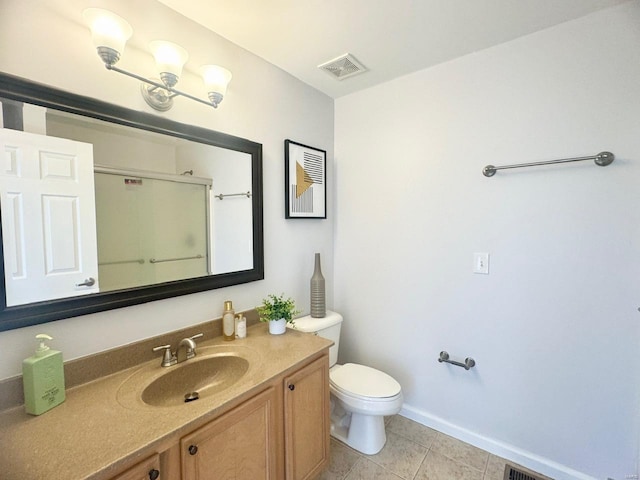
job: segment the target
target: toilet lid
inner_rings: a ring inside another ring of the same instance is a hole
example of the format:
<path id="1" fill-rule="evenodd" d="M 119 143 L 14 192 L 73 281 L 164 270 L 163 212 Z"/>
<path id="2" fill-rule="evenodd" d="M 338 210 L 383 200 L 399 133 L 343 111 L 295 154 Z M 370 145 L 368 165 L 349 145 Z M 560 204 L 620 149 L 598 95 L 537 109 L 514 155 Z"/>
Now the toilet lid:
<path id="1" fill-rule="evenodd" d="M 362 365 L 348 363 L 333 371 L 331 371 L 330 378 L 331 383 L 336 387 L 348 393 L 366 397 L 372 397 L 383 398 L 396 396 L 401 390 L 401 386 L 397 381 L 387 374 L 373 368 Z"/>

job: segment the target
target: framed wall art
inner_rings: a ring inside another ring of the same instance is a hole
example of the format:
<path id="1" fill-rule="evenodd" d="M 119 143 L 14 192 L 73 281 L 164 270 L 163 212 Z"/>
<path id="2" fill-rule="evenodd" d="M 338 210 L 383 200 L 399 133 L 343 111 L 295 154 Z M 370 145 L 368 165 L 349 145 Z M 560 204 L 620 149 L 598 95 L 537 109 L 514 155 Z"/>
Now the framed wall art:
<path id="1" fill-rule="evenodd" d="M 300 218 L 326 219 L 326 151 L 307 146 L 290 140 L 285 140 L 285 219 Z"/>

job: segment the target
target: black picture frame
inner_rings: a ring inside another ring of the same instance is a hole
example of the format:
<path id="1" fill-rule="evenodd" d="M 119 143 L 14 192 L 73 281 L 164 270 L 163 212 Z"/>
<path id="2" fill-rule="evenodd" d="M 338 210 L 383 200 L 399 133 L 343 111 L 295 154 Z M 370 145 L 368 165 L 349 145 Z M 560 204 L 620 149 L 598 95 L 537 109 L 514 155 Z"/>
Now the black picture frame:
<path id="1" fill-rule="evenodd" d="M 327 186 L 326 163 L 326 151 L 286 139 L 284 143 L 285 153 L 285 219 L 327 219 Z"/>

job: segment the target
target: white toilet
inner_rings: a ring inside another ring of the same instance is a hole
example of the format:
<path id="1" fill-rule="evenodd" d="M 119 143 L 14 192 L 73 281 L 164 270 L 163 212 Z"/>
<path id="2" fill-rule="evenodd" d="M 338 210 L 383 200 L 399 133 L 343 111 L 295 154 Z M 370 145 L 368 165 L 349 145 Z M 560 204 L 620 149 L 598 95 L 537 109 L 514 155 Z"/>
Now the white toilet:
<path id="1" fill-rule="evenodd" d="M 382 449 L 386 441 L 384 417 L 397 414 L 401 409 L 403 402 L 401 387 L 397 381 L 385 373 L 367 366 L 349 363 L 342 365 L 336 365 L 339 345 L 340 331 L 343 318 L 339 313 L 327 311 L 325 318 L 313 318 L 309 316 L 296 319 L 292 328 L 300 331 L 313 333 L 333 341 L 334 345 L 330 350 L 331 431 L 331 435 L 355 449 L 366 454 L 376 454 Z"/>

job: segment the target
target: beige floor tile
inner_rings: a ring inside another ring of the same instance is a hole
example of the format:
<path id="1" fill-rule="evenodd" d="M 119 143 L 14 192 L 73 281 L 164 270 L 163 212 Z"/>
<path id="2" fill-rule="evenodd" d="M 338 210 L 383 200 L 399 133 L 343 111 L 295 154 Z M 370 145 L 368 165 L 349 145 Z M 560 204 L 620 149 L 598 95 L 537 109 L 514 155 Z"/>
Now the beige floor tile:
<path id="1" fill-rule="evenodd" d="M 413 479 L 427 453 L 428 449 L 392 432 L 387 432 L 387 442 L 381 451 L 375 455 L 367 456 L 368 459 L 404 479 L 411 480 Z"/>
<path id="2" fill-rule="evenodd" d="M 504 476 L 504 472 L 507 461 L 504 459 L 491 454 L 490 453 L 484 477 L 484 480 L 503 480 Z"/>
<path id="3" fill-rule="evenodd" d="M 330 461 L 329 465 L 318 478 L 317 480 L 343 480 L 352 469 L 358 460 L 362 457 L 352 449 L 335 440 L 332 439 L 330 446 Z"/>
<path id="4" fill-rule="evenodd" d="M 446 456 L 458 462 L 463 463 L 476 469 L 481 471 L 485 470 L 487 463 L 489 454 L 485 451 L 449 436 L 439 432 L 432 446 L 431 450 Z"/>
<path id="5" fill-rule="evenodd" d="M 438 433 L 437 431 L 409 419 L 400 415 L 395 415 L 390 421 L 387 426 L 387 431 L 395 433 L 428 448 L 431 446 Z"/>
<path id="6" fill-rule="evenodd" d="M 438 453 L 431 450 L 427 455 L 414 480 L 482 480 L 483 472 Z"/>
<path id="7" fill-rule="evenodd" d="M 344 480 L 402 480 L 401 478 L 389 471 L 369 460 L 368 458 L 362 457 L 356 463 L 351 471 Z"/>
<path id="8" fill-rule="evenodd" d="M 384 418 L 387 428 L 387 443 L 381 452 L 375 455 L 365 455 L 332 438 L 331 443 L 331 459 L 329 465 L 317 480 L 503 480 L 505 463 L 513 463 L 463 442 L 438 432 L 399 415 Z"/>

